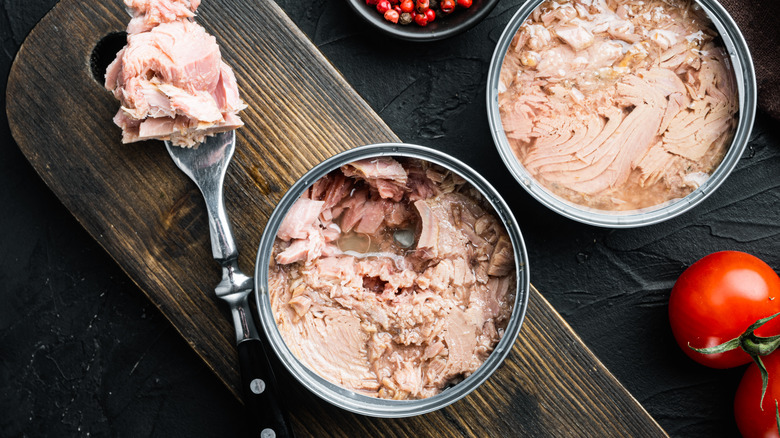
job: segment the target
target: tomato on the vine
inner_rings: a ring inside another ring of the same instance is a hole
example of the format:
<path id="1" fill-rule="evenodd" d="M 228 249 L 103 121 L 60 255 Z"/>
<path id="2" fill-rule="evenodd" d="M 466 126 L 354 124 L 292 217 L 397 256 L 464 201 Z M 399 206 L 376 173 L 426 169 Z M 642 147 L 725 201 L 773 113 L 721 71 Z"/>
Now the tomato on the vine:
<path id="1" fill-rule="evenodd" d="M 737 425 L 743 438 L 751 438 L 758 437 L 762 438 L 779 437 L 776 415 L 777 404 L 780 399 L 780 354 L 774 353 L 761 358 L 769 375 L 767 388 L 762 403 L 762 379 L 760 371 L 756 363 L 749 366 L 738 387 L 734 402 L 734 412 Z"/>
<path id="2" fill-rule="evenodd" d="M 705 256 L 685 270 L 673 287 L 669 302 L 669 317 L 672 330 L 677 342 L 686 354 L 699 363 L 714 368 L 730 368 L 750 362 L 752 358 L 739 347 L 723 353 L 703 354 L 692 349 L 713 347 L 739 337 L 749 327 L 758 320 L 780 312 L 780 279 L 770 266 L 755 256 L 738 251 L 722 251 Z M 754 331 L 759 337 L 780 334 L 780 318 L 775 318 Z"/>

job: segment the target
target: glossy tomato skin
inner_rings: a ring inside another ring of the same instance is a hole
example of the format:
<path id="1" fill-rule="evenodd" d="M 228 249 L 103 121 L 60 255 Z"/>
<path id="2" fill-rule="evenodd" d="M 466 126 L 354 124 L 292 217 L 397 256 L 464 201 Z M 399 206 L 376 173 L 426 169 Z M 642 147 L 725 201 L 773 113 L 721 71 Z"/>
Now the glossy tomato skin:
<path id="1" fill-rule="evenodd" d="M 699 363 L 714 368 L 730 368 L 750 362 L 750 357 L 739 348 L 725 353 L 705 355 L 692 350 L 689 345 L 697 348 L 712 347 L 737 337 L 759 319 L 780 312 L 780 277 L 763 261 L 752 255 L 735 251 L 722 251 L 705 256 L 685 270 L 675 283 L 669 299 L 669 317 L 672 330 L 678 344 L 687 355 Z M 767 336 L 780 333 L 780 316 L 754 332 L 760 336 Z"/>
<path id="2" fill-rule="evenodd" d="M 753 364 L 748 367 L 739 385 L 735 396 L 734 405 L 735 420 L 743 438 L 776 438 L 780 437 L 777 426 L 775 415 L 775 400 L 780 401 L 780 354 L 774 353 L 761 358 L 767 369 L 769 377 L 766 393 L 762 405 L 761 403 L 762 379 L 757 365 Z"/>

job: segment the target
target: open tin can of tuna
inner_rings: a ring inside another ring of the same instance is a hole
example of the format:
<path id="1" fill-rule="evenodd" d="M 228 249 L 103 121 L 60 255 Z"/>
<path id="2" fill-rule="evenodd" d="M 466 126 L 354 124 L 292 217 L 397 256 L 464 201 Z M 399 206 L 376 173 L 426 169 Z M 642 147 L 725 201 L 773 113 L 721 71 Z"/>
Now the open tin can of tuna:
<path id="1" fill-rule="evenodd" d="M 693 208 L 715 191 L 733 170 L 748 142 L 755 116 L 756 82 L 753 64 L 745 41 L 732 18 L 716 0 L 635 2 L 622 0 L 598 1 L 551 1 L 535 0 L 523 3 L 501 35 L 491 61 L 487 85 L 487 108 L 493 139 L 507 168 L 528 193 L 551 210 L 571 219 L 595 226 L 622 228 L 644 226 L 668 220 Z"/>
<path id="2" fill-rule="evenodd" d="M 259 318 L 271 346 L 287 369 L 301 384 L 327 402 L 351 412 L 378 417 L 407 417 L 434 411 L 459 400 L 481 385 L 502 364 L 517 338 L 527 307 L 530 287 L 527 253 L 517 222 L 498 192 L 479 174 L 460 161 L 436 150 L 414 145 L 389 143 L 364 146 L 340 153 L 314 167 L 289 189 L 273 212 L 261 238 L 256 262 L 255 283 Z M 378 217 L 372 207 L 382 208 Z"/>

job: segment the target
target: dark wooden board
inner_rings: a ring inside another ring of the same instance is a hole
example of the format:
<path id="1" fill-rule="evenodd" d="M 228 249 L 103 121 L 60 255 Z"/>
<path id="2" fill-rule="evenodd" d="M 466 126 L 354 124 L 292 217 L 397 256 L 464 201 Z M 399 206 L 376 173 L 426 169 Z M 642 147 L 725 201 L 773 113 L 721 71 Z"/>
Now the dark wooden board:
<path id="1" fill-rule="evenodd" d="M 24 154 L 54 193 L 167 318 L 218 377 L 237 395 L 238 375 L 232 328 L 224 309 L 213 299 L 213 288 L 219 280 L 219 270 L 210 257 L 207 222 L 198 190 L 176 169 L 159 141 L 121 146 L 119 129 L 110 122 L 118 103 L 91 75 L 90 60 L 94 47 L 108 34 L 124 30 L 128 17 L 120 0 L 62 0 L 35 28 L 21 48 L 10 73 L 7 91 L 7 113 L 12 132 Z M 201 5 L 199 20 L 220 42 L 225 60 L 234 67 L 247 108 L 242 115 L 247 125 L 238 131 L 238 148 L 226 179 L 225 198 L 241 254 L 239 264 L 250 272 L 263 228 L 276 203 L 292 183 L 314 164 L 340 151 L 367 143 L 399 140 L 395 135 L 272 1 L 210 0 Z M 331 406 L 294 384 L 282 371 L 282 378 L 296 390 L 288 393 L 295 430 L 303 435 L 552 436 L 666 436 L 662 429 L 602 365 L 537 290 L 533 288 L 526 321 L 507 361 L 484 385 L 462 401 L 434 413 L 404 420 L 383 420 L 354 415 Z"/>

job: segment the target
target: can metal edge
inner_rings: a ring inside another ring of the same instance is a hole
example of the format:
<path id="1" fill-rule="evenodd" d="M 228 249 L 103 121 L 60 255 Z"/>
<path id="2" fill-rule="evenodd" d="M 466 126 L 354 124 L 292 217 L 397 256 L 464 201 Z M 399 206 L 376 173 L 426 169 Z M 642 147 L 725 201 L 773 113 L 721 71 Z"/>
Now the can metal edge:
<path id="1" fill-rule="evenodd" d="M 260 321 L 273 350 L 290 373 L 305 387 L 324 400 L 343 409 L 363 415 L 387 418 L 399 418 L 423 414 L 445 407 L 466 396 L 483 383 L 503 362 L 511 350 L 518 335 L 526 313 L 530 291 L 530 276 L 527 252 L 521 232 L 512 212 L 496 190 L 478 173 L 462 162 L 441 152 L 422 146 L 397 143 L 385 143 L 363 146 L 343 152 L 324 161 L 313 168 L 291 186 L 274 210 L 261 237 L 255 265 L 255 276 L 256 304 Z M 438 164 L 458 174 L 480 191 L 502 221 L 511 239 L 514 251 L 517 274 L 517 284 L 515 302 L 505 333 L 488 358 L 477 371 L 463 381 L 429 398 L 417 400 L 393 400 L 381 399 L 355 393 L 325 380 L 295 358 L 280 335 L 271 307 L 267 291 L 268 277 L 268 261 L 278 228 L 290 207 L 310 185 L 331 171 L 347 163 L 376 156 L 399 156 L 416 158 Z"/>
<path id="2" fill-rule="evenodd" d="M 510 173 L 530 195 L 545 206 L 567 218 L 590 225 L 613 228 L 627 228 L 651 225 L 674 218 L 688 211 L 703 201 L 718 188 L 733 170 L 746 148 L 755 119 L 757 98 L 755 70 L 747 44 L 737 25 L 725 9 L 716 0 L 695 0 L 707 14 L 718 31 L 729 54 L 738 87 L 739 109 L 739 119 L 733 140 L 722 162 L 704 184 L 682 199 L 659 208 L 653 207 L 637 211 L 611 213 L 578 205 L 562 199 L 538 183 L 519 162 L 511 150 L 503 128 L 498 107 L 498 86 L 503 59 L 514 36 L 522 23 L 544 0 L 534 0 L 523 3 L 506 26 L 499 39 L 489 67 L 487 85 L 487 108 L 491 134 L 501 157 Z"/>

